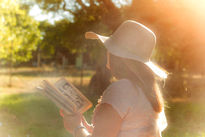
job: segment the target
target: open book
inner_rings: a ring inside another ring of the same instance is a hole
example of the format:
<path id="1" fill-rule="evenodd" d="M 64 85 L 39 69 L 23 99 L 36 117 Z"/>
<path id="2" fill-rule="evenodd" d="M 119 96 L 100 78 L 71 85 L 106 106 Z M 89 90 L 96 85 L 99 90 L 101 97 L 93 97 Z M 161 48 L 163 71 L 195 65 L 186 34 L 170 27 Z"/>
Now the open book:
<path id="1" fill-rule="evenodd" d="M 40 90 L 49 98 L 60 108 L 64 110 L 67 114 L 72 114 L 75 112 L 83 113 L 89 109 L 91 106 L 92 108 L 92 103 L 73 85 L 66 80 L 65 78 L 61 78 L 61 79 L 56 82 L 57 83 L 52 84 L 48 81 L 47 80 L 43 80 L 41 84 L 36 88 L 39 90 Z"/>

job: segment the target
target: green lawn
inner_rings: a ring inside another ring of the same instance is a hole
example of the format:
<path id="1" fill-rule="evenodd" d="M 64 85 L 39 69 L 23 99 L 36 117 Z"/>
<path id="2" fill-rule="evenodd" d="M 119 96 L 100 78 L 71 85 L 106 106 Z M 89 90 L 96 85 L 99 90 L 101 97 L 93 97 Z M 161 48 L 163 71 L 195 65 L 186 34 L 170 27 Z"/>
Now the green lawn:
<path id="1" fill-rule="evenodd" d="M 166 109 L 166 113 L 168 121 L 168 128 L 163 132 L 163 136 L 166 137 L 205 137 L 205 106 L 204 102 L 193 102 L 187 101 L 189 102 L 178 102 L 172 103 L 170 101 L 168 108 Z"/>
<path id="2" fill-rule="evenodd" d="M 0 121 L 2 124 L 0 127 L 0 137 L 6 137 L 9 135 L 12 137 L 27 137 L 27 135 L 31 135 L 28 137 L 68 137 L 69 133 L 64 130 L 62 122 L 62 118 L 60 117 L 58 108 L 50 101 L 38 92 L 34 93 L 22 93 L 18 94 L 6 95 L 0 97 Z M 88 113 L 87 111 L 86 117 L 91 117 L 91 109 Z"/>
<path id="3" fill-rule="evenodd" d="M 59 111 L 57 107 L 40 93 L 36 92 L 37 93 L 24 93 L 8 95 L 1 96 L 0 101 L 0 122 L 3 124 L 0 127 L 0 137 L 7 137 L 9 133 L 10 137 L 23 137 L 27 135 L 31 135 L 28 137 L 68 137 L 69 133 L 64 130 L 61 117 L 59 115 Z M 169 103 L 169 107 L 166 110 L 168 121 L 168 127 L 163 133 L 163 137 L 205 137 L 205 104 L 201 103 L 186 102 L 180 102 L 176 103 Z M 93 109 L 90 109 L 85 115 L 90 121 Z"/>
<path id="4" fill-rule="evenodd" d="M 72 136 L 64 129 L 62 119 L 59 114 L 59 109 L 49 100 L 40 93 L 38 92 L 33 92 L 33 88 L 38 84 L 40 80 L 46 79 L 54 81 L 64 75 L 68 80 L 72 82 L 77 86 L 79 86 L 80 79 L 79 76 L 80 75 L 79 71 L 71 68 L 67 70 L 69 72 L 50 69 L 43 70 L 33 69 L 26 69 L 22 69 L 16 70 L 14 74 L 13 81 L 14 86 L 11 88 L 6 87 L 7 80 L 8 76 L 5 71 L 0 70 L 0 78 L 2 79 L 0 82 L 0 137 L 8 137 L 10 134 L 10 137 L 67 137 Z M 167 103 L 166 112 L 167 117 L 168 121 L 168 127 L 163 133 L 163 137 L 205 137 L 205 103 L 202 101 L 171 101 Z M 93 73 L 93 71 L 86 70 L 83 82 L 82 90 L 86 91 L 86 88 L 91 76 Z M 86 118 L 90 121 L 92 114 L 93 108 L 85 113 Z"/>
<path id="5" fill-rule="evenodd" d="M 9 134 L 12 137 L 28 137 L 26 136 L 33 137 L 67 137 L 69 133 L 65 131 L 62 124 L 62 120 L 58 113 L 58 108 L 56 108 L 54 104 L 46 98 L 40 93 L 35 91 L 34 88 L 39 85 L 41 81 L 45 79 L 54 82 L 61 77 L 65 77 L 71 82 L 82 90 L 85 91 L 85 90 L 94 71 L 90 70 L 84 70 L 83 84 L 80 86 L 81 77 L 80 79 L 80 70 L 75 69 L 74 67 L 70 67 L 65 70 L 46 67 L 42 68 L 18 68 L 13 71 L 12 82 L 13 87 L 7 87 L 8 83 L 9 77 L 6 69 L 0 69 L 0 80 L 1 78 L 0 85 L 0 137 L 8 137 Z"/>

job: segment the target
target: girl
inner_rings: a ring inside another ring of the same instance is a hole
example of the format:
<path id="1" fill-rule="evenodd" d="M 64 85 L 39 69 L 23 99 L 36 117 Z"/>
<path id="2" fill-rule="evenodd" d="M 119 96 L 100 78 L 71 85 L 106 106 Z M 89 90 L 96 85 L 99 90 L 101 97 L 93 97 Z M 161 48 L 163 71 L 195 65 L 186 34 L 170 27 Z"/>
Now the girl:
<path id="1" fill-rule="evenodd" d="M 102 36 L 92 32 L 87 32 L 84 37 L 91 39 L 99 39 L 107 49 L 107 63 L 106 67 L 110 70 L 112 74 L 117 80 L 108 86 L 108 87 L 103 93 L 101 100 L 94 111 L 93 122 L 93 126 L 89 125 L 81 114 L 77 113 L 71 116 L 66 114 L 61 111 L 61 115 L 64 119 L 64 127 L 76 137 L 84 137 L 88 136 L 97 137 L 160 137 L 162 131 L 167 127 L 166 118 L 164 112 L 164 108 L 163 99 L 156 82 L 156 78 L 167 79 L 167 73 L 150 61 L 150 57 L 154 48 L 156 41 L 155 34 L 145 26 L 135 21 L 127 20 L 119 26 L 112 36 L 108 37 Z"/>

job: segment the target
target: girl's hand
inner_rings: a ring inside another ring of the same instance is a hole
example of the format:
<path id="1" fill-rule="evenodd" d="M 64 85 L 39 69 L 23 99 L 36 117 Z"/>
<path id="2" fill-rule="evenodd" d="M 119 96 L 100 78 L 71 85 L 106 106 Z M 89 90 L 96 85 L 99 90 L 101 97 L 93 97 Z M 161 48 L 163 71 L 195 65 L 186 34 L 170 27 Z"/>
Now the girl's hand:
<path id="1" fill-rule="evenodd" d="M 88 124 L 84 116 L 82 118 L 82 125 L 85 126 L 85 127 L 89 133 L 92 133 L 93 132 L 93 128 L 94 128 L 92 125 Z"/>
<path id="2" fill-rule="evenodd" d="M 82 116 L 80 113 L 76 113 L 72 115 L 70 115 L 66 114 L 63 110 L 60 110 L 60 114 L 63 118 L 64 126 L 66 129 L 67 130 L 71 133 L 73 133 L 76 127 L 78 127 L 80 124 L 81 126 Z"/>

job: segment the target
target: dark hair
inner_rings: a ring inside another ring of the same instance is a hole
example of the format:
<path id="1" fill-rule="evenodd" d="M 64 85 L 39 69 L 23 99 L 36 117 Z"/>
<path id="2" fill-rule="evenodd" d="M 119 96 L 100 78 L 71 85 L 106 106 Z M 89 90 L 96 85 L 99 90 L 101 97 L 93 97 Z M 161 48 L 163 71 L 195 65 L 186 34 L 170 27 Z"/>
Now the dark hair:
<path id="1" fill-rule="evenodd" d="M 154 75 L 152 71 L 144 64 L 140 62 L 130 59 L 123 58 L 116 56 L 112 54 L 108 54 L 110 55 L 110 70 L 113 76 L 114 76 L 118 79 L 120 79 L 124 78 L 129 79 L 132 83 L 134 85 L 139 85 L 142 90 L 156 112 L 161 112 L 163 108 L 164 102 L 163 104 L 163 99 Z"/>

